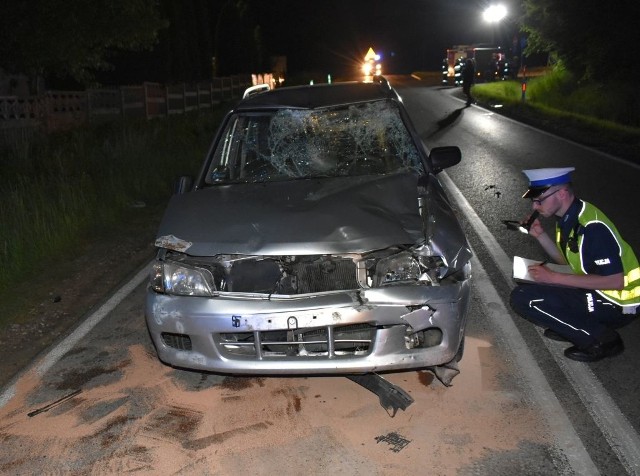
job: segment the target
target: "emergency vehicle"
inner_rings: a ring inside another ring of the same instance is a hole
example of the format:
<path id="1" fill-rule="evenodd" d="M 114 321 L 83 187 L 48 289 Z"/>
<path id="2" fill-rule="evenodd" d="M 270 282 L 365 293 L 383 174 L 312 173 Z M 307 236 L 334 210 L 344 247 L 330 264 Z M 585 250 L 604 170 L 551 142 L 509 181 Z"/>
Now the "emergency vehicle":
<path id="1" fill-rule="evenodd" d="M 484 82 L 500 80 L 512 79 L 513 75 L 517 70 L 513 66 L 508 60 L 504 51 L 499 47 L 480 45 L 457 45 L 450 49 L 447 49 L 447 53 L 442 65 L 442 84 L 458 86 L 462 85 L 462 72 L 466 59 L 472 59 L 475 66 L 475 82 Z"/>
<path id="2" fill-rule="evenodd" d="M 380 60 L 381 56 L 378 54 L 370 47 L 364 59 L 362 70 L 365 77 L 380 76 L 382 73 L 382 66 Z"/>

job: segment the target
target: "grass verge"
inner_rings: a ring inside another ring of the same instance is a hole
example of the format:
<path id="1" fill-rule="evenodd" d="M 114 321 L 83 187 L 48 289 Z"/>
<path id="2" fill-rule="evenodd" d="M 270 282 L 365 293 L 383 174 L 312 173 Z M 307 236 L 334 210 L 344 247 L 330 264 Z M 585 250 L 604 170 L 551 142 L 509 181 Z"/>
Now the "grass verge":
<path id="1" fill-rule="evenodd" d="M 578 85 L 563 71 L 555 71 L 547 75 L 530 79 L 527 83 L 526 92 L 523 98 L 521 81 L 508 81 L 473 85 L 472 94 L 480 104 L 493 109 L 499 113 L 516 118 L 521 121 L 558 134 L 580 143 L 636 162 L 640 161 L 640 116 L 637 112 L 638 94 L 629 90 L 627 85 L 615 83 L 606 86 L 598 85 Z"/>
<path id="2" fill-rule="evenodd" d="M 15 287 L 47 272 L 66 259 L 72 259 L 84 245 L 116 228 L 159 219 L 157 210 L 163 208 L 171 194 L 173 182 L 180 174 L 196 174 L 225 109 L 216 111 L 185 114 L 150 121 L 130 120 L 86 127 L 45 137 L 24 139 L 4 149 L 0 156 L 0 246 L 0 292 L 5 310 L 0 317 L 0 327 L 24 305 L 13 291 Z"/>

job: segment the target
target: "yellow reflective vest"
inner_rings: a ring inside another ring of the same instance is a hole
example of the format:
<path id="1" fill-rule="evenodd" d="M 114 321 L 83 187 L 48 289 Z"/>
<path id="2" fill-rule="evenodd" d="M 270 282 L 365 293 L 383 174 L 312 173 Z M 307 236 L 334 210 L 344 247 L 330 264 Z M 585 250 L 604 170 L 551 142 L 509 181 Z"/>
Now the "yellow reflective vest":
<path id="1" fill-rule="evenodd" d="M 578 216 L 578 222 L 583 228 L 593 223 L 601 223 L 609 229 L 617 242 L 623 267 L 624 279 L 624 288 L 620 290 L 595 290 L 598 294 L 609 301 L 622 306 L 637 306 L 640 302 L 640 265 L 634 252 L 628 244 L 623 240 L 615 226 L 601 210 L 589 203 L 582 201 L 582 208 Z M 556 224 L 556 244 L 566 258 L 569 265 L 576 274 L 587 274 L 582 257 L 582 246 L 584 235 L 574 228 L 563 250 L 560 239 L 560 227 Z M 572 252 L 570 245 L 572 239 L 577 245 Z"/>

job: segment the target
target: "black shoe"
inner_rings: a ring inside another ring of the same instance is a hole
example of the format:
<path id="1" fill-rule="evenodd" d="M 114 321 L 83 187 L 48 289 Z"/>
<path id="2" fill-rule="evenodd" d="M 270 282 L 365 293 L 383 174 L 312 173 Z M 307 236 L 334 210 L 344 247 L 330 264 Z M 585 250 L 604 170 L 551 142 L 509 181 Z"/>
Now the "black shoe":
<path id="1" fill-rule="evenodd" d="M 566 357 L 576 361 L 587 362 L 595 362 L 607 357 L 612 357 L 621 353 L 624 351 L 624 344 L 619 336 L 614 340 L 604 344 L 600 342 L 589 347 L 583 349 L 573 346 L 566 349 L 564 353 Z"/>
<path id="2" fill-rule="evenodd" d="M 570 342 L 570 341 L 558 333 L 554 331 L 551 329 L 546 329 L 543 334 L 546 338 L 556 341 L 563 342 Z"/>

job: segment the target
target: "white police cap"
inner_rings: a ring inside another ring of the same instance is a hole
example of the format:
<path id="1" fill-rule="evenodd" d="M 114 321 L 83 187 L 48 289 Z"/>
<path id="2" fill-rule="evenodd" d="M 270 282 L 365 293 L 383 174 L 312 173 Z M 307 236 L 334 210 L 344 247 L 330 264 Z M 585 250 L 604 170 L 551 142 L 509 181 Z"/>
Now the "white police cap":
<path id="1" fill-rule="evenodd" d="M 565 167 L 563 168 L 547 168 L 523 170 L 523 173 L 526 175 L 530 182 L 528 190 L 523 194 L 523 198 L 533 198 L 538 196 L 548 189 L 550 187 L 554 185 L 570 183 L 571 181 L 571 173 L 576 169 L 573 167 Z"/>

